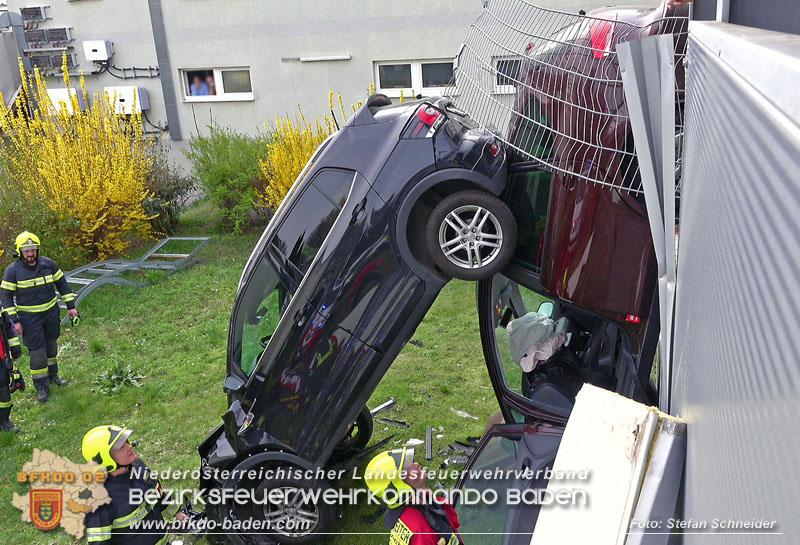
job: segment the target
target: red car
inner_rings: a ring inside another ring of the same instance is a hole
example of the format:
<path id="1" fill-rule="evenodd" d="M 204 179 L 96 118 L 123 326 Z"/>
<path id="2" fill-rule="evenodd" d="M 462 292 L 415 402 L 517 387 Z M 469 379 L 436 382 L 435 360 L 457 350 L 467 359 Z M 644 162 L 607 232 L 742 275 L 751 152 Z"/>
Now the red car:
<path id="1" fill-rule="evenodd" d="M 655 258 L 616 50 L 618 44 L 656 34 L 674 34 L 676 56 L 676 127 L 682 126 L 684 71 L 681 58 L 685 50 L 688 8 L 604 8 L 583 16 L 557 12 L 517 2 L 492 2 L 474 25 L 459 56 L 455 76 L 458 92 L 455 101 L 484 127 L 502 126 L 508 120 L 506 132 L 496 131 L 509 150 L 509 179 L 503 198 L 513 212 L 519 229 L 518 241 L 512 262 L 502 273 L 479 283 L 478 300 L 484 351 L 495 385 L 507 421 L 532 421 L 530 415 L 549 416 L 556 412 L 566 420 L 579 387 L 587 381 L 642 401 L 658 400 L 650 378 L 659 329 Z M 547 311 L 569 338 L 566 346 L 531 372 L 523 373 L 510 355 L 506 324 L 538 308 L 544 297 L 553 300 Z M 513 105 L 490 95 L 485 74 L 494 73 L 494 88 L 514 89 Z M 497 51 L 523 53 L 497 56 Z"/>

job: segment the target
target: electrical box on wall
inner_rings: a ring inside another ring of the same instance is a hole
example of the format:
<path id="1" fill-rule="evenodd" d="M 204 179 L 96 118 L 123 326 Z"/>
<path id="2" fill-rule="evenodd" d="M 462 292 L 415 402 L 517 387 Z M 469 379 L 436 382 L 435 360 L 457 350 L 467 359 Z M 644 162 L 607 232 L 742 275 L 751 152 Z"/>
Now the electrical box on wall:
<path id="1" fill-rule="evenodd" d="M 46 13 L 47 6 L 38 6 L 36 7 L 26 7 L 20 8 L 20 14 L 22 19 L 27 22 L 34 21 L 43 21 L 49 18 Z"/>
<path id="2" fill-rule="evenodd" d="M 53 67 L 52 60 L 52 56 L 48 54 L 29 54 L 28 57 L 32 65 L 37 68 L 48 68 L 48 69 Z"/>
<path id="3" fill-rule="evenodd" d="M 71 116 L 74 112 L 71 96 L 77 97 L 79 108 L 83 111 L 85 108 L 82 93 L 78 93 L 75 89 L 59 88 L 47 89 L 47 94 L 56 113 L 61 110 L 63 104 Z"/>
<path id="4" fill-rule="evenodd" d="M 89 41 L 84 41 L 83 46 L 85 57 L 87 61 L 108 61 L 113 55 L 113 45 L 111 41 L 105 40 L 93 40 Z"/>
<path id="5" fill-rule="evenodd" d="M 129 115 L 135 112 L 139 112 L 150 109 L 149 97 L 146 89 L 133 86 L 114 86 L 104 88 L 104 92 L 108 95 L 110 100 L 114 101 L 116 95 L 115 109 L 117 114 Z M 134 108 L 134 101 L 135 103 L 135 111 Z"/>
<path id="6" fill-rule="evenodd" d="M 46 31 L 42 29 L 37 30 L 28 30 L 24 31 L 24 35 L 27 43 L 30 44 L 43 44 L 48 42 Z"/>
<path id="7" fill-rule="evenodd" d="M 56 28 L 49 28 L 45 30 L 47 37 L 47 41 L 52 43 L 55 42 L 68 42 L 72 41 L 71 28 L 67 27 L 58 27 Z"/>

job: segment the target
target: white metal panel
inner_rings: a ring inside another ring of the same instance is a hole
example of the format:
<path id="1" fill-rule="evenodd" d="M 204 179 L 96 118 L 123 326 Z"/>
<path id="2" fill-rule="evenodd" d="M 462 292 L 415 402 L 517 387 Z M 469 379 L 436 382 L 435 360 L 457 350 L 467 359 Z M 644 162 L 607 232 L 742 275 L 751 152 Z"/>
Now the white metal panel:
<path id="1" fill-rule="evenodd" d="M 55 113 L 59 112 L 65 106 L 70 115 L 74 113 L 73 105 L 71 97 L 78 97 L 79 101 L 79 107 L 83 108 L 82 99 L 78 94 L 76 90 L 72 88 L 48 88 L 47 92 L 53 107 Z"/>
<path id="2" fill-rule="evenodd" d="M 554 494 L 561 489 L 572 487 L 586 490 L 588 506 L 554 505 L 543 508 L 540 512 L 530 545 L 553 545 L 574 544 L 611 545 L 625 542 L 629 522 L 643 477 L 649 449 L 658 421 L 658 413 L 641 404 L 609 391 L 587 384 L 579 392 L 563 436 L 553 468 L 553 473 L 588 470 L 589 478 L 582 481 L 567 481 L 552 479 L 548 482 L 548 490 Z"/>

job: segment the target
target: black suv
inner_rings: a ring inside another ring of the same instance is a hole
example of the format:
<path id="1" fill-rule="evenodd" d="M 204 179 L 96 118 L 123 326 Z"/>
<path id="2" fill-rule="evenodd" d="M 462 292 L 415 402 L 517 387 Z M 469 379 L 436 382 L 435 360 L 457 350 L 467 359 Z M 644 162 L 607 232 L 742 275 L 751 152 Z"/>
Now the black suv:
<path id="1" fill-rule="evenodd" d="M 203 468 L 244 470 L 263 467 L 319 468 L 366 445 L 371 432 L 371 418 L 364 404 L 451 276 L 471 280 L 490 278 L 508 263 L 516 246 L 517 228 L 509 207 L 499 198 L 508 180 L 505 148 L 445 99 L 392 105 L 387 97 L 375 94 L 346 125 L 318 148 L 261 237 L 243 272 L 232 312 L 225 388 L 231 405 L 221 424 L 199 447 Z M 325 529 L 332 515 L 330 506 L 319 504 L 289 512 L 268 506 L 226 507 L 215 514 L 221 519 L 259 518 L 275 522 L 275 540 L 298 543 Z M 323 482 L 254 480 L 205 480 L 201 487 L 229 489 L 303 489 L 326 486 Z M 240 542 L 269 543 L 263 535 L 233 537 Z"/>

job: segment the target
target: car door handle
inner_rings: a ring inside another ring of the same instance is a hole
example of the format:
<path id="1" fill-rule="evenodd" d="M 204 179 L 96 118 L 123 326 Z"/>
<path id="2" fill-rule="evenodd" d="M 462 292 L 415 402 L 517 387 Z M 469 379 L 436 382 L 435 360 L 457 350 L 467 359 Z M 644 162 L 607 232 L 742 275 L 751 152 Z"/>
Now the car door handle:
<path id="1" fill-rule="evenodd" d="M 350 225 L 354 225 L 364 211 L 366 207 L 367 203 L 367 198 L 365 197 L 356 207 L 353 211 L 351 216 Z"/>

